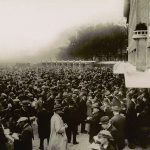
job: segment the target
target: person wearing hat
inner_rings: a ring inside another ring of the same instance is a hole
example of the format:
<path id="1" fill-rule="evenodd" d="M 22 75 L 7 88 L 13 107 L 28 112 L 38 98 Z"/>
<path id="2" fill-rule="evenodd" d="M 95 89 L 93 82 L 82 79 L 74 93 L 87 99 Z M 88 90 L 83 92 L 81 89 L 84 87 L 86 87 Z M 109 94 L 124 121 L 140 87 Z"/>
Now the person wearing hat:
<path id="1" fill-rule="evenodd" d="M 38 132 L 40 140 L 40 145 L 39 149 L 44 150 L 44 139 L 47 139 L 47 143 L 49 142 L 50 132 L 50 124 L 51 114 L 45 109 L 45 105 L 43 103 L 42 109 L 41 107 L 40 111 L 37 112 L 37 116 Z"/>
<path id="2" fill-rule="evenodd" d="M 76 141 L 77 129 L 78 125 L 80 121 L 78 110 L 76 105 L 75 101 L 71 100 L 69 101 L 69 105 L 70 106 L 66 107 L 64 115 L 64 119 L 68 126 L 68 127 L 66 131 L 67 133 L 68 143 L 71 143 L 71 138 L 73 134 L 73 144 L 78 144 L 77 139 Z"/>
<path id="3" fill-rule="evenodd" d="M 92 116 L 87 118 L 87 122 L 90 124 L 89 137 L 89 142 L 92 143 L 93 141 L 93 137 L 98 134 L 101 129 L 101 127 L 99 123 L 99 119 L 104 115 L 104 112 L 100 110 L 100 108 L 98 104 L 96 103 L 92 105 L 92 110 L 93 108 L 92 115 Z"/>
<path id="4" fill-rule="evenodd" d="M 6 144 L 8 141 L 4 133 L 4 129 L 3 129 L 1 121 L 0 122 L 0 150 L 7 150 L 7 148 Z"/>
<path id="5" fill-rule="evenodd" d="M 106 130 L 101 130 L 96 137 L 95 135 L 94 138 L 94 143 L 97 144 L 100 150 L 116 150 L 114 146 L 113 145 L 113 138 L 110 132 Z M 94 146 L 94 144 L 92 145 Z M 94 149 L 94 147 L 92 148 Z"/>
<path id="6" fill-rule="evenodd" d="M 54 114 L 51 119 L 51 132 L 50 136 L 49 145 L 47 149 L 48 150 L 67 150 L 67 143 L 66 128 L 68 127 L 66 123 L 65 125 L 64 123 L 61 116 L 62 116 L 63 111 L 62 111 L 63 109 L 61 105 L 60 104 L 56 104 L 55 106 L 54 104 Z"/>
<path id="7" fill-rule="evenodd" d="M 137 131 L 138 133 L 137 128 L 137 111 L 136 107 L 137 103 L 136 98 L 138 98 L 134 96 L 136 95 L 131 95 L 131 98 L 129 95 L 129 102 L 127 106 L 126 117 L 126 135 L 129 143 L 128 147 L 129 145 L 129 148 L 133 148 L 134 149 L 136 144 L 137 136 Z"/>
<path id="8" fill-rule="evenodd" d="M 14 144 L 14 150 L 32 150 L 32 144 L 33 134 L 33 130 L 29 120 L 27 117 L 20 117 L 18 121 L 17 122 L 16 128 L 18 129 L 17 134 L 18 132 L 18 137 L 15 139 Z"/>
<path id="9" fill-rule="evenodd" d="M 87 98 L 85 95 L 81 97 L 79 104 L 79 111 L 80 117 L 81 129 L 81 133 L 86 133 L 87 131 L 85 129 L 85 121 L 87 117 L 87 108 L 86 104 Z"/>
<path id="10" fill-rule="evenodd" d="M 122 150 L 125 146 L 125 133 L 126 121 L 126 117 L 124 115 L 120 114 L 121 108 L 118 106 L 113 106 L 112 109 L 114 115 L 111 119 L 111 121 L 110 119 L 112 125 L 117 129 L 118 133 L 118 139 L 116 141 L 116 145 L 117 143 L 118 150 Z"/>
<path id="11" fill-rule="evenodd" d="M 20 115 L 23 117 L 30 117 L 35 115 L 35 109 L 31 106 L 31 102 L 29 100 L 26 100 L 22 101 L 22 108 L 20 110 Z"/>
<path id="12" fill-rule="evenodd" d="M 116 143 L 118 142 L 116 142 L 118 139 L 118 130 L 112 125 L 109 117 L 108 116 L 104 116 L 100 118 L 100 123 L 102 127 L 103 130 L 106 130 L 110 132 L 114 140 L 113 145 L 117 150 L 117 144 Z"/>

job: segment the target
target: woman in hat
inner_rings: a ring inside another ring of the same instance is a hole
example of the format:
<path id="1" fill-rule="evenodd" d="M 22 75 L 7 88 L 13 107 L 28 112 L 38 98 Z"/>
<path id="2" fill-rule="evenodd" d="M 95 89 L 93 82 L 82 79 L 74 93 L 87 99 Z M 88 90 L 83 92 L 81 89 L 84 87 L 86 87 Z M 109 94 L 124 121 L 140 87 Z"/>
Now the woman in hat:
<path id="1" fill-rule="evenodd" d="M 57 104 L 54 107 L 54 114 L 51 119 L 51 130 L 50 139 L 49 143 L 48 150 L 67 150 L 67 138 L 65 130 L 68 126 L 65 124 L 64 123 L 61 117 L 61 116 L 63 112 L 62 113 L 62 109 L 61 105 Z"/>
<path id="2" fill-rule="evenodd" d="M 96 137 L 95 135 L 94 137 L 94 141 L 90 146 L 91 149 L 94 150 L 116 150 L 116 149 L 113 145 L 113 140 L 114 140 L 110 132 L 106 130 L 101 130 Z"/>

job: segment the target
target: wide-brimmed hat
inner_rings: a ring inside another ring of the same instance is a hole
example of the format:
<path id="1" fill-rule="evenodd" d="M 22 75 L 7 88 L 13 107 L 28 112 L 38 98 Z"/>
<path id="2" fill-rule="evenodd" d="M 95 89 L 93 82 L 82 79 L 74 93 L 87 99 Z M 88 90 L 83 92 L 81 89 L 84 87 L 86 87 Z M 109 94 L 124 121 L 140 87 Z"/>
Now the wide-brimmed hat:
<path id="1" fill-rule="evenodd" d="M 105 124 L 109 123 L 109 117 L 108 116 L 104 116 L 100 118 L 100 123 L 98 124 Z"/>
<path id="2" fill-rule="evenodd" d="M 32 103 L 28 100 L 23 100 L 22 103 L 23 106 L 30 106 L 31 104 Z"/>
<path id="3" fill-rule="evenodd" d="M 74 106 L 75 104 L 76 103 L 72 100 L 70 100 L 69 103 L 69 105 Z"/>
<path id="4" fill-rule="evenodd" d="M 26 117 L 20 117 L 22 118 L 19 118 L 18 122 L 17 120 L 18 123 L 23 122 L 28 120 L 28 118 Z"/>
<path id="5" fill-rule="evenodd" d="M 98 134 L 98 136 L 100 136 L 104 137 L 108 139 L 113 139 L 113 138 L 110 132 L 106 130 L 101 130 Z"/>

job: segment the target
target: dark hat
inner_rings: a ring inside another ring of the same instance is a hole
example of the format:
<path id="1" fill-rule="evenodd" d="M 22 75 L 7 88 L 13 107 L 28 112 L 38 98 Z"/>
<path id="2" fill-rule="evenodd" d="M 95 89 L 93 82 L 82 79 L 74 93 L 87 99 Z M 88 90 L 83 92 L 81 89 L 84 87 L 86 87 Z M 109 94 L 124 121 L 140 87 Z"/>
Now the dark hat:
<path id="1" fill-rule="evenodd" d="M 105 138 L 110 139 L 112 140 L 113 138 L 110 132 L 106 130 L 102 130 L 98 133 L 98 136 L 102 137 L 101 136 Z"/>
<path id="2" fill-rule="evenodd" d="M 23 100 L 22 103 L 23 106 L 30 106 L 31 105 L 30 101 L 27 100 Z"/>
<path id="3" fill-rule="evenodd" d="M 10 96 L 14 96 L 15 94 L 12 92 L 9 93 Z"/>
<path id="4" fill-rule="evenodd" d="M 69 105 L 74 106 L 75 104 L 76 103 L 72 100 L 70 100 L 69 103 Z"/>
<path id="5" fill-rule="evenodd" d="M 109 121 L 109 117 L 108 116 L 104 116 L 100 118 L 100 124 L 107 124 Z"/>
<path id="6" fill-rule="evenodd" d="M 113 96 L 112 102 L 112 106 L 121 106 L 121 103 L 119 99 L 115 96 L 114 98 Z"/>
<path id="7" fill-rule="evenodd" d="M 60 104 L 56 104 L 55 106 L 54 104 L 54 109 L 52 110 L 56 111 L 64 109 L 63 108 Z"/>

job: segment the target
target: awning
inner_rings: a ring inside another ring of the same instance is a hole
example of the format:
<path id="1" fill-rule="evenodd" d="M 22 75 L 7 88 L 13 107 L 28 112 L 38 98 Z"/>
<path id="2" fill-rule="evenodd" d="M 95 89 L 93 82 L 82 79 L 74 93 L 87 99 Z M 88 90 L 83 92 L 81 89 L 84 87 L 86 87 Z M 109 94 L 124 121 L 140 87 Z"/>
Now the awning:
<path id="1" fill-rule="evenodd" d="M 114 66 L 113 70 L 114 74 L 124 74 L 125 78 L 125 86 L 128 88 L 150 88 L 150 69 L 143 72 L 137 71 L 135 66 L 134 66 L 131 64 L 127 62 L 117 62 Z"/>
<path id="2" fill-rule="evenodd" d="M 126 70 L 135 71 L 136 70 L 135 66 L 134 66 L 131 64 L 127 62 L 116 62 L 116 63 L 113 68 L 113 73 L 116 74 L 125 74 Z"/>
<path id="3" fill-rule="evenodd" d="M 150 72 L 149 70 L 144 72 L 134 71 L 128 71 L 128 69 L 125 73 L 125 83 L 126 87 L 131 88 L 150 88 Z"/>

